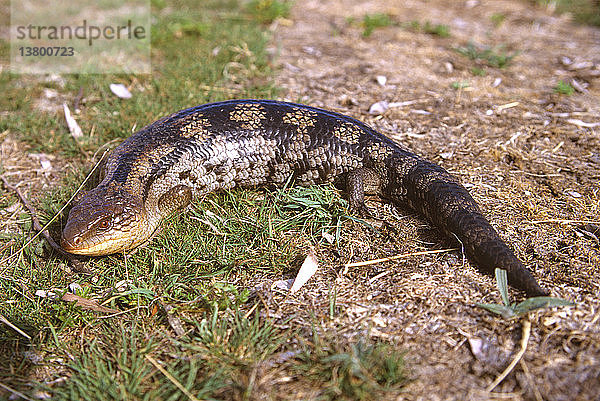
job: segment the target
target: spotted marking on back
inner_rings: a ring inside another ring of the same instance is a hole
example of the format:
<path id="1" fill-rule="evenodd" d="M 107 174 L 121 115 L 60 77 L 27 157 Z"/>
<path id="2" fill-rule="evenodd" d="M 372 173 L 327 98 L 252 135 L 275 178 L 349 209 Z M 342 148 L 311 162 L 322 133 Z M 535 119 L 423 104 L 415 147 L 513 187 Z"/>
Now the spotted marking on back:
<path id="1" fill-rule="evenodd" d="M 266 120 L 266 114 L 265 110 L 263 106 L 257 103 L 246 103 L 242 104 L 238 104 L 230 113 L 228 118 L 232 121 L 241 122 L 242 128 L 247 129 L 258 129 L 264 126 L 262 120 Z"/>
<path id="2" fill-rule="evenodd" d="M 333 135 L 339 139 L 350 144 L 357 144 L 360 138 L 364 131 L 361 128 L 354 124 L 349 122 L 344 122 L 335 128 L 332 132 Z"/>
<path id="3" fill-rule="evenodd" d="M 211 126 L 211 122 L 200 113 L 195 113 L 187 116 L 181 119 L 178 123 L 180 125 L 179 129 L 181 137 L 186 138 L 197 137 L 198 140 L 204 140 L 211 133 L 206 129 Z"/>
<path id="4" fill-rule="evenodd" d="M 385 158 L 393 153 L 393 151 L 390 147 L 378 142 L 376 142 L 370 145 L 369 145 L 367 149 L 370 156 L 373 160 L 377 162 L 381 162 L 385 160 Z"/>
<path id="5" fill-rule="evenodd" d="M 283 123 L 291 124 L 297 127 L 297 132 L 306 134 L 309 127 L 314 127 L 316 122 L 316 118 L 319 117 L 317 113 L 311 110 L 307 110 L 298 108 L 293 108 L 292 111 L 285 114 L 282 119 Z"/>

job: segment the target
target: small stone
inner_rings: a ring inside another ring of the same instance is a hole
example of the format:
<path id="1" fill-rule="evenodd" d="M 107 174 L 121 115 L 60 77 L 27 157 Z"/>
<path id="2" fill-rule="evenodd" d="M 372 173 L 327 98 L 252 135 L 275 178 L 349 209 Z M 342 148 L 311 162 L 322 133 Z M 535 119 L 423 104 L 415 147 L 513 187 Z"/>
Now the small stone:
<path id="1" fill-rule="evenodd" d="M 376 80 L 379 85 L 384 86 L 386 85 L 387 81 L 387 77 L 382 75 L 378 75 L 377 77 L 376 75 Z"/>
<path id="2" fill-rule="evenodd" d="M 380 101 L 371 105 L 369 109 L 369 114 L 376 115 L 380 115 L 384 113 L 389 107 L 389 103 L 386 101 Z"/>
<path id="3" fill-rule="evenodd" d="M 450 152 L 444 152 L 440 153 L 440 157 L 446 160 L 451 159 L 453 155 L 453 151 L 448 151 Z"/>
<path id="4" fill-rule="evenodd" d="M 587 87 L 590 85 L 585 82 L 580 82 L 575 79 L 572 79 L 571 81 L 571 85 L 572 85 L 574 89 L 581 93 L 586 93 L 588 92 Z"/>
<path id="5" fill-rule="evenodd" d="M 328 243 L 333 244 L 335 241 L 335 236 L 330 233 L 323 231 L 322 234 L 323 237 Z"/>
<path id="6" fill-rule="evenodd" d="M 274 282 L 273 283 L 271 287 L 271 288 L 280 290 L 287 291 L 292 287 L 294 280 L 295 279 L 289 279 L 287 280 L 278 280 Z"/>
<path id="7" fill-rule="evenodd" d="M 567 56 L 563 56 L 560 58 L 560 62 L 564 65 L 567 66 L 572 64 L 573 63 L 572 59 Z"/>
<path id="8" fill-rule="evenodd" d="M 474 356 L 478 359 L 483 359 L 485 355 L 484 354 L 483 350 L 484 346 L 484 342 L 482 339 L 475 337 L 469 337 L 468 340 L 471 350 Z"/>

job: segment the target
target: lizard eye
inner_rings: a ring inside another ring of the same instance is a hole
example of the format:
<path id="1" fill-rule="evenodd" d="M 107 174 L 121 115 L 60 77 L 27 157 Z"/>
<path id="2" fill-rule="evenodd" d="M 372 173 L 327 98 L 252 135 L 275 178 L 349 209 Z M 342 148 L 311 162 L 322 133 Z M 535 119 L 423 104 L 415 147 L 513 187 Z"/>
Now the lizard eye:
<path id="1" fill-rule="evenodd" d="M 107 219 L 103 219 L 97 223 L 97 229 L 102 230 L 106 230 L 110 228 L 111 226 L 111 224 L 109 220 Z"/>

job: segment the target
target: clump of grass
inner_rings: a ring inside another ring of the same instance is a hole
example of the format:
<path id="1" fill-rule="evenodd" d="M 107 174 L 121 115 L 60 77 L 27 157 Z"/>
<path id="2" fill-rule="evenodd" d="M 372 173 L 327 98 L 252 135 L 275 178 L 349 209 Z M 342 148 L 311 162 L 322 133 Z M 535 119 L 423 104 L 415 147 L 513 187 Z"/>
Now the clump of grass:
<path id="1" fill-rule="evenodd" d="M 221 315 L 215 310 L 212 315 L 196 323 L 195 332 L 190 342 L 184 345 L 187 349 L 198 352 L 206 359 L 208 363 L 223 364 L 232 369 L 241 366 L 249 366 L 263 361 L 279 349 L 286 340 L 286 333 L 278 330 L 270 322 L 260 318 L 258 312 L 247 318 L 238 313 L 229 312 Z"/>
<path id="2" fill-rule="evenodd" d="M 451 88 L 457 90 L 464 89 L 470 87 L 470 83 L 466 81 L 456 81 L 451 83 Z"/>
<path id="3" fill-rule="evenodd" d="M 166 399 L 180 399 L 191 394 L 198 399 L 249 399 L 255 390 L 250 379 L 254 369 L 280 349 L 289 337 L 288 332 L 277 329 L 267 321 L 262 320 L 257 313 L 247 318 L 236 312 L 221 313 L 216 310 L 197 322 L 191 335 L 168 341 L 157 348 L 154 340 L 146 338 L 135 325 L 131 328 L 122 327 L 116 331 L 108 326 L 97 332 L 98 337 L 84 342 L 85 353 L 74 353 L 73 359 L 67 366 L 71 375 L 64 385 L 53 387 L 41 386 L 43 390 L 50 392 L 55 400 L 95 400 L 136 399 L 143 400 Z"/>
<path id="4" fill-rule="evenodd" d="M 363 37 L 368 37 L 372 34 L 374 30 L 378 28 L 390 26 L 393 24 L 393 20 L 389 14 L 379 13 L 374 14 L 368 14 L 364 16 L 361 25 L 363 28 Z"/>
<path id="5" fill-rule="evenodd" d="M 575 90 L 569 83 L 565 82 L 561 79 L 554 88 L 554 92 L 558 94 L 569 96 L 573 94 Z"/>
<path id="6" fill-rule="evenodd" d="M 447 37 L 451 36 L 449 26 L 442 24 L 435 24 L 429 21 L 422 23 L 416 20 L 414 20 L 409 22 L 401 24 L 404 28 L 418 33 L 424 33 L 437 36 L 443 37 Z"/>
<path id="7" fill-rule="evenodd" d="M 450 30 L 449 26 L 441 24 L 434 24 L 429 21 L 422 23 L 416 20 L 400 24 L 396 23 L 389 14 L 378 13 L 364 15 L 360 25 L 363 27 L 363 37 L 369 37 L 375 29 L 390 26 L 400 26 L 413 31 L 443 37 L 450 37 Z M 347 22 L 351 24 L 355 22 L 354 18 L 347 18 Z"/>
<path id="8" fill-rule="evenodd" d="M 454 49 L 458 53 L 469 58 L 469 59 L 483 63 L 489 67 L 504 68 L 518 55 L 518 52 L 507 53 L 503 51 L 501 46 L 494 48 L 486 47 L 477 45 L 470 41 L 466 46 L 461 46 Z"/>
<path id="9" fill-rule="evenodd" d="M 224 282 L 213 282 L 211 286 L 207 290 L 201 297 L 201 301 L 206 304 L 207 308 L 219 310 L 236 309 L 248 301 L 250 292 L 247 288 L 239 289 L 234 285 Z"/>
<path id="10" fill-rule="evenodd" d="M 403 354 L 389 345 L 382 343 L 373 344 L 361 341 L 343 346 L 334 341 L 324 344 L 316 337 L 314 348 L 306 349 L 297 356 L 299 363 L 293 367 L 299 373 L 315 381 L 321 391 L 320 396 L 326 399 L 346 399 L 361 400 L 374 399 L 379 395 L 385 399 L 385 393 L 393 390 L 397 390 L 406 383 L 407 379 L 404 363 Z"/>
<path id="11" fill-rule="evenodd" d="M 279 18 L 285 18 L 289 16 L 291 6 L 291 2 L 287 1 L 271 0 L 251 0 L 246 6 L 249 13 L 258 21 L 264 24 L 268 24 Z"/>
<path id="12" fill-rule="evenodd" d="M 474 67 L 472 68 L 471 69 L 471 73 L 476 76 L 485 76 L 486 74 L 486 70 L 483 68 L 478 67 Z"/>
<path id="13" fill-rule="evenodd" d="M 71 377 L 61 386 L 43 389 L 52 393 L 53 399 L 62 400 L 95 400 L 99 401 L 121 399 L 157 399 L 159 392 L 153 387 L 152 382 L 149 378 L 151 373 L 151 366 L 145 359 L 145 355 L 151 351 L 154 345 L 152 340 L 146 339 L 142 340 L 138 331 L 135 327 L 131 330 L 122 327 L 114 332 L 114 328 L 102 330 L 102 338 L 85 341 L 85 352 L 79 353 L 67 366 L 72 373 Z"/>
<path id="14" fill-rule="evenodd" d="M 251 399 L 256 390 L 253 386 L 253 371 L 282 347 L 289 337 L 289 333 L 275 328 L 270 322 L 260 318 L 258 312 L 248 318 L 244 317 L 238 312 L 219 313 L 215 310 L 212 314 L 195 324 L 195 331 L 191 338 L 182 340 L 179 344 L 188 356 L 171 364 L 170 370 L 174 376 L 200 398 Z M 163 380 L 162 392 L 167 397 L 181 392 L 171 381 Z"/>
<path id="15" fill-rule="evenodd" d="M 495 13 L 490 16 L 490 20 L 494 25 L 496 28 L 502 25 L 506 18 L 506 15 L 502 13 Z"/>
<path id="16" fill-rule="evenodd" d="M 428 21 L 426 21 L 422 28 L 423 32 L 429 34 L 438 36 L 443 37 L 449 37 L 450 35 L 450 30 L 449 26 L 441 24 L 435 24 L 431 23 Z"/>

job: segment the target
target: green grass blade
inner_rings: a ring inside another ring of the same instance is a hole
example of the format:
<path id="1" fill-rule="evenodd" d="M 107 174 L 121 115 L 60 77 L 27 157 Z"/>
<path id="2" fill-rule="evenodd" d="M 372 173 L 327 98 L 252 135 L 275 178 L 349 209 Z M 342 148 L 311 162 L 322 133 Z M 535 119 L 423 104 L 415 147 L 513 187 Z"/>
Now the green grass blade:
<path id="1" fill-rule="evenodd" d="M 506 270 L 498 268 L 496 268 L 495 273 L 497 284 L 499 290 L 505 307 L 510 307 L 510 301 L 508 293 L 508 289 L 507 274 Z"/>
<path id="2" fill-rule="evenodd" d="M 498 304 L 484 304 L 476 303 L 476 306 L 483 308 L 493 313 L 503 316 L 503 317 L 508 319 L 514 317 L 515 315 L 513 311 L 510 307 Z"/>
<path id="3" fill-rule="evenodd" d="M 572 302 L 561 298 L 549 297 L 532 297 L 534 298 L 529 298 L 514 307 L 514 313 L 519 316 L 527 313 L 534 310 L 543 308 L 554 307 L 567 306 L 571 306 L 576 305 Z"/>

